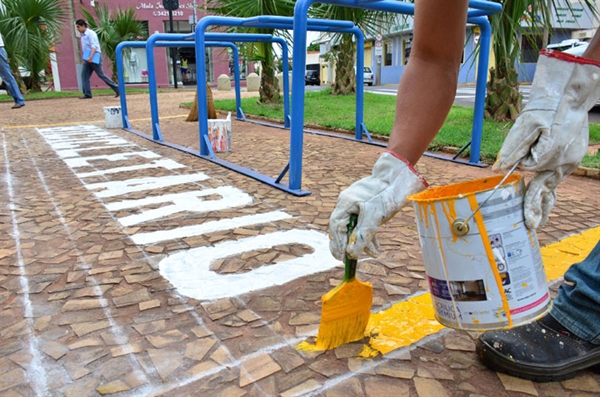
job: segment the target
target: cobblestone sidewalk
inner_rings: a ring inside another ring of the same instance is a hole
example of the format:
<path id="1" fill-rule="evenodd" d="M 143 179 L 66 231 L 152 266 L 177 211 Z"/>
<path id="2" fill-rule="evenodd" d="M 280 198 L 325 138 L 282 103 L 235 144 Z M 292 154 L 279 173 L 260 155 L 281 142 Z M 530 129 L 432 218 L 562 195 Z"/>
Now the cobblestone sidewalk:
<path id="1" fill-rule="evenodd" d="M 491 372 L 478 362 L 473 348 L 477 333 L 444 329 L 404 348 L 366 360 L 357 358 L 366 341 L 352 343 L 324 353 L 301 353 L 294 346 L 316 334 L 320 317 L 320 297 L 340 281 L 344 269 L 328 253 L 327 222 L 340 190 L 367 173 L 383 148 L 317 135 L 305 134 L 303 187 L 313 194 L 297 198 L 209 162 L 120 130 L 104 130 L 103 107 L 117 104 L 112 97 L 28 102 L 26 107 L 12 112 L 9 104 L 0 104 L 0 203 L 0 396 L 203 396 L 435 396 L 599 396 L 600 374 L 586 370 L 573 379 L 558 383 L 535 383 Z M 374 313 L 428 289 L 412 208 L 406 207 L 380 233 L 381 257 L 359 261 L 359 277 L 374 284 Z M 596 179 L 572 176 L 560 186 L 557 205 L 547 226 L 537 232 L 541 246 L 600 225 L 599 210 L 600 185 Z M 276 177 L 287 163 L 289 132 L 250 123 L 233 122 L 233 151 L 222 158 Z M 183 122 L 187 111 L 179 108 L 180 102 L 193 100 L 193 91 L 160 93 L 161 126 L 165 140 L 192 148 L 197 147 L 196 125 Z M 489 169 L 472 167 L 424 157 L 417 167 L 432 186 L 493 175 Z M 134 129 L 150 134 L 149 107 L 145 95 L 131 95 L 128 104 Z"/>

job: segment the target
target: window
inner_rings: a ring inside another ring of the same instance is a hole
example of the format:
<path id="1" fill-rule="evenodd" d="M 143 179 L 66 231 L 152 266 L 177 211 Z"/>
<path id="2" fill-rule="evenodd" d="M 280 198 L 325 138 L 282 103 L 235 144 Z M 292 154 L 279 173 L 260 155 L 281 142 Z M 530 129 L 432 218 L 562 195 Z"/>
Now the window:
<path id="1" fill-rule="evenodd" d="M 538 34 L 523 34 L 521 40 L 521 55 L 523 63 L 536 63 L 539 56 L 539 52 L 542 48 L 543 39 L 542 35 Z"/>
<path id="2" fill-rule="evenodd" d="M 173 23 L 173 33 L 191 33 L 192 31 L 192 25 L 187 21 L 180 21 L 174 20 Z M 165 33 L 169 33 L 171 32 L 170 27 L 170 21 L 166 20 L 168 21 L 164 21 L 164 31 Z"/>
<path id="3" fill-rule="evenodd" d="M 407 37 L 402 39 L 403 54 L 402 65 L 406 65 L 410 56 L 411 51 L 412 47 L 412 36 Z"/>
<path id="4" fill-rule="evenodd" d="M 386 41 L 384 44 L 384 66 L 392 66 L 393 62 L 393 45 L 392 41 Z"/>

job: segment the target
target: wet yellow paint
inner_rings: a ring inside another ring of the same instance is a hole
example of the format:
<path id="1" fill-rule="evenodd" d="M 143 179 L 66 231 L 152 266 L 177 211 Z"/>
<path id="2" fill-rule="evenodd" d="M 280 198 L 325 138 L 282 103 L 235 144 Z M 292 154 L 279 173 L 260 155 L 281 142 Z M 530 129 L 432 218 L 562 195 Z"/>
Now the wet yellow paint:
<path id="1" fill-rule="evenodd" d="M 441 200 L 463 198 L 468 195 L 469 195 L 492 189 L 505 177 L 501 175 L 492 177 L 443 186 L 430 188 L 417 194 L 408 197 L 408 199 L 419 203 L 430 202 L 436 202 Z M 503 184 L 507 185 L 522 178 L 519 174 L 512 174 Z"/>
<path id="2" fill-rule="evenodd" d="M 456 199 L 448 199 L 450 200 L 445 200 L 441 202 L 441 205 L 442 209 L 446 216 L 449 225 L 451 230 L 452 226 L 452 225 L 456 219 L 455 200 Z M 457 243 L 456 242 L 459 236 L 453 233 L 453 243 Z"/>
<path id="3" fill-rule="evenodd" d="M 566 238 L 558 242 L 547 245 L 540 249 L 545 269 L 547 278 L 550 282 L 563 276 L 565 272 L 571 264 L 578 263 L 584 260 L 600 239 L 600 227 L 596 227 L 579 234 Z"/>
<path id="4" fill-rule="evenodd" d="M 509 327 L 513 327 L 512 317 L 510 313 L 510 307 L 502 283 L 498 268 L 497 268 L 490 242 L 481 212 L 477 212 L 473 218 L 477 224 L 481 239 L 482 244 L 485 250 L 489 265 L 492 270 L 498 291 L 500 294 L 502 301 L 502 310 L 506 315 Z M 479 205 L 474 195 L 469 195 L 468 200 L 472 210 L 475 211 Z M 497 315 L 500 320 L 503 314 L 500 310 Z"/>
<path id="5" fill-rule="evenodd" d="M 444 272 L 445 280 L 449 280 L 450 279 L 448 270 L 447 261 L 441 235 L 440 234 L 441 232 L 439 224 L 439 220 L 437 214 L 436 208 L 432 203 L 431 205 L 432 211 L 436 225 L 436 230 L 438 235 L 437 239 L 439 247 L 438 248 L 441 255 L 444 268 Z M 454 299 L 451 299 L 452 306 L 453 312 L 454 310 L 454 315 L 460 327 L 460 317 L 458 311 L 456 307 L 456 303 Z"/>
<path id="6" fill-rule="evenodd" d="M 408 346 L 428 335 L 435 333 L 445 327 L 435 320 L 435 315 L 431 300 L 430 294 L 426 293 L 396 304 L 388 309 L 371 315 L 367 328 L 366 333 L 371 336 L 369 344 L 371 348 L 376 350 L 384 354 L 404 346 Z"/>
<path id="7" fill-rule="evenodd" d="M 396 349 L 412 345 L 424 337 L 437 332 L 445 327 L 436 321 L 430 293 L 423 294 L 395 304 L 388 309 L 371 315 L 366 332 L 370 337 L 369 345 L 373 349 L 385 354 Z M 567 238 L 555 243 L 551 244 L 540 249 L 549 282 L 562 276 L 571 265 L 582 261 L 589 253 L 600 239 L 600 226 Z"/>

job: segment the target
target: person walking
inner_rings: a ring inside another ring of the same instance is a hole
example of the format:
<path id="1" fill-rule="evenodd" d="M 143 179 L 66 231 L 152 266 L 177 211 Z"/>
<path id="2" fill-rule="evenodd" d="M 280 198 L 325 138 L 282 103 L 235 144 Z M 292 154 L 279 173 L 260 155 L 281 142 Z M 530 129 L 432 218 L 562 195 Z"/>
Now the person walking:
<path id="1" fill-rule="evenodd" d="M 25 106 L 25 102 L 21 92 L 17 83 L 14 77 L 11 72 L 7 53 L 4 47 L 4 40 L 2 35 L 0 33 L 0 77 L 4 83 L 8 92 L 13 98 L 15 103 L 12 107 L 12 109 L 18 109 Z"/>
<path id="2" fill-rule="evenodd" d="M 89 28 L 87 22 L 82 19 L 76 20 L 76 27 L 81 35 L 81 45 L 83 53 L 83 66 L 81 74 L 83 96 L 78 99 L 88 99 L 92 98 L 92 93 L 90 85 L 90 80 L 92 72 L 96 72 L 99 78 L 103 80 L 115 93 L 115 98 L 119 96 L 119 90 L 118 85 L 105 75 L 102 65 L 101 54 L 101 50 L 96 32 Z"/>
<path id="3" fill-rule="evenodd" d="M 187 82 L 188 61 L 188 60 L 185 56 L 181 56 L 180 60 L 181 62 L 181 70 L 182 78 L 183 82 Z"/>
<path id="4" fill-rule="evenodd" d="M 413 168 L 441 127 L 453 103 L 464 44 L 468 0 L 443 1 L 435 0 L 415 0 L 414 41 L 410 58 L 398 87 L 395 119 L 387 149 L 375 163 L 370 176 L 357 181 L 340 193 L 329 223 L 330 251 L 336 259 L 343 260 L 345 255 L 355 259 L 364 253 L 377 256 L 376 234 L 380 226 L 390 220 L 407 202 L 407 197 L 425 189 L 429 185 Z M 600 96 L 600 31 L 598 31 L 582 57 L 546 50 L 541 52 L 528 102 L 502 145 L 494 170 L 507 170 L 519 161 L 522 168 L 536 173 L 528 184 L 524 200 L 525 223 L 531 230 L 544 225 L 555 204 L 557 185 L 577 168 L 586 152 L 589 137 L 587 120 L 588 112 Z M 477 353 L 482 362 L 491 369 L 534 381 L 557 381 L 574 376 L 580 370 L 600 364 L 600 241 L 588 257 L 568 270 L 549 314 L 529 324 L 511 329 L 485 332 L 477 340 Z M 358 214 L 358 222 L 351 236 L 346 235 L 349 217 Z"/>

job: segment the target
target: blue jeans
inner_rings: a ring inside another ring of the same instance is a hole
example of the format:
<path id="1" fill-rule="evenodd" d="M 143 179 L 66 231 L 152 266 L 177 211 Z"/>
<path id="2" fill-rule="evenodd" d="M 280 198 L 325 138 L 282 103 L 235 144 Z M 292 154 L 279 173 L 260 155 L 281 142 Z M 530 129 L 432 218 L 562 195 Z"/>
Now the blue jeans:
<path id="1" fill-rule="evenodd" d="M 8 93 L 13 97 L 16 104 L 23 105 L 25 102 L 18 85 L 11 72 L 9 64 L 8 59 L 7 53 L 4 47 L 0 47 L 0 77 L 5 84 L 7 89 Z"/>
<path id="2" fill-rule="evenodd" d="M 99 64 L 84 62 L 81 74 L 82 82 L 82 89 L 84 96 L 88 97 L 92 97 L 92 93 L 90 85 L 90 80 L 92 72 L 96 72 L 99 78 L 104 81 L 107 85 L 117 93 L 119 92 L 118 85 L 114 82 L 104 73 L 101 60 Z"/>
<path id="3" fill-rule="evenodd" d="M 559 288 L 558 295 L 554 302 L 551 314 L 554 318 L 571 332 L 583 340 L 596 344 L 600 344 L 600 240 L 585 260 L 571 266 L 565 274 L 564 279 L 568 284 L 563 283 Z"/>

